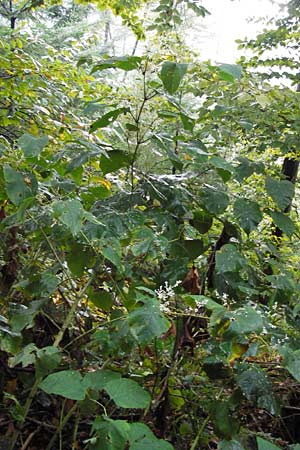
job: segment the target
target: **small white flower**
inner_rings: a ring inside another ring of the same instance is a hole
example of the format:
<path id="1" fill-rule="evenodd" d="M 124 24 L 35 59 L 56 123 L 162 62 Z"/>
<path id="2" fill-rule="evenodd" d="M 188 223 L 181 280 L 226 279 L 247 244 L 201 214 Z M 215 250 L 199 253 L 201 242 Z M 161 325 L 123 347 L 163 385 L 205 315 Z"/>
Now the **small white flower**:
<path id="1" fill-rule="evenodd" d="M 169 299 L 174 298 L 175 294 L 174 288 L 178 286 L 181 282 L 180 280 L 173 285 L 169 285 L 168 281 L 167 281 L 157 289 L 155 291 L 157 298 L 161 303 L 160 304 L 160 310 L 165 313 L 171 312 L 170 311 L 170 303 Z"/>

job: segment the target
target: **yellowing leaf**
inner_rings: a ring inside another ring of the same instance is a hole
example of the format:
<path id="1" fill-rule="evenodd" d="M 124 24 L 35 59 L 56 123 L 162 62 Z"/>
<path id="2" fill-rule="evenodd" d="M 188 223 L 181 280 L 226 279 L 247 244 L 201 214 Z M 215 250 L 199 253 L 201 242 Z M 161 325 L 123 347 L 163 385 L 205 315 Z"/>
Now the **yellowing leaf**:
<path id="1" fill-rule="evenodd" d="M 112 189 L 111 188 L 111 183 L 106 179 L 104 178 L 100 180 L 100 183 L 108 190 Z"/>
<path id="2" fill-rule="evenodd" d="M 222 336 L 229 327 L 231 323 L 231 321 L 230 320 L 226 320 L 224 324 L 218 329 L 218 336 Z"/>
<path id="3" fill-rule="evenodd" d="M 241 344 L 233 341 L 231 349 L 231 353 L 228 359 L 228 363 L 230 364 L 241 357 L 245 353 L 246 353 L 248 349 L 248 345 L 246 344 Z"/>

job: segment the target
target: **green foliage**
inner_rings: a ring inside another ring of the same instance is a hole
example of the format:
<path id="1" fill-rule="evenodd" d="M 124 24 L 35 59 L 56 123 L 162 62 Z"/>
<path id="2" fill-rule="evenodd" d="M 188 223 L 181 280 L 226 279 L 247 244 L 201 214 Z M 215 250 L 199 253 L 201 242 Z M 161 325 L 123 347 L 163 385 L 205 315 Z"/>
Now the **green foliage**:
<path id="1" fill-rule="evenodd" d="M 0 438 L 11 434 L 4 427 L 9 423 L 13 431 L 9 450 L 30 445 L 31 425 L 37 420 L 47 426 L 33 435 L 38 447 L 55 446 L 58 439 L 60 448 L 78 448 L 81 444 L 92 450 L 155 450 L 217 448 L 224 450 L 247 450 L 247 420 L 268 414 L 274 430 L 282 418 L 280 407 L 289 397 L 289 379 L 300 380 L 299 355 L 299 257 L 296 174 L 289 177 L 282 170 L 281 161 L 298 159 L 299 122 L 299 95 L 290 89 L 268 85 L 242 65 L 201 63 L 184 45 L 178 28 L 185 17 L 204 16 L 209 12 L 193 1 L 127 2 L 98 1 L 98 7 L 115 11 L 140 39 L 145 36 L 139 8 L 148 8 L 152 32 L 141 55 L 119 55 L 108 43 L 105 49 L 98 33 L 102 28 L 108 41 L 112 16 L 106 11 L 100 12 L 97 34 L 90 20 L 81 24 L 83 11 L 88 19 L 91 7 L 48 5 L 42 11 L 30 4 L 31 16 L 18 3 L 17 27 L 13 33 L 3 26 L 0 39 L 0 164 L 0 343 L 2 364 L 0 405 L 7 415 L 0 425 Z M 267 44 L 265 33 L 252 48 L 271 48 L 274 43 L 295 38 L 281 28 Z M 252 433 L 259 449 L 278 448 L 268 441 Z M 248 425 L 264 437 L 264 423 Z M 75 34 L 67 29 L 78 11 Z M 60 32 L 71 33 L 71 38 L 59 41 Z M 291 434 L 286 432 L 283 441 L 291 445 Z"/>
<path id="2" fill-rule="evenodd" d="M 202 190 L 200 194 L 204 207 L 211 213 L 217 215 L 218 215 L 225 211 L 229 203 L 229 198 L 227 194 L 218 190 L 215 188 L 208 187 L 203 189 Z"/>
<path id="3" fill-rule="evenodd" d="M 243 393 L 249 401 L 256 405 L 260 408 L 264 408 L 272 414 L 279 413 L 278 404 L 276 400 L 272 394 L 272 386 L 265 373 L 256 367 L 251 367 L 240 373 L 237 377 L 237 382 Z"/>
<path id="4" fill-rule="evenodd" d="M 88 372 L 85 376 L 82 383 L 86 389 L 87 388 L 97 390 L 102 390 L 108 382 L 120 379 L 121 375 L 119 373 L 108 370 L 97 370 L 92 372 Z"/>
<path id="5" fill-rule="evenodd" d="M 129 313 L 128 318 L 128 322 L 132 334 L 139 344 L 144 345 L 149 343 L 156 337 L 158 337 L 168 330 L 169 326 L 169 323 L 162 313 L 160 309 L 159 303 L 154 299 L 147 297 L 142 296 L 138 296 L 138 301 L 143 304 L 137 308 Z"/>
<path id="6" fill-rule="evenodd" d="M 130 428 L 130 425 L 126 421 L 122 420 L 112 420 L 108 418 L 104 417 L 104 420 L 97 417 L 93 424 L 93 430 L 96 431 L 99 436 L 99 439 L 96 444 L 91 446 L 91 449 L 96 450 L 124 450 L 127 442 Z"/>
<path id="7" fill-rule="evenodd" d="M 36 189 L 36 181 L 31 174 L 22 174 L 14 169 L 8 165 L 3 166 L 3 173 L 5 182 L 5 186 L 8 198 L 15 206 L 20 206 L 23 201 L 28 198 L 34 196 Z"/>
<path id="8" fill-rule="evenodd" d="M 101 159 L 101 168 L 104 176 L 108 173 L 116 172 L 119 169 L 123 167 L 128 167 L 130 164 L 130 156 L 126 153 L 121 150 L 112 150 L 108 153 L 108 157 L 102 156 Z"/>
<path id="9" fill-rule="evenodd" d="M 187 64 L 181 64 L 170 61 L 167 61 L 163 63 L 161 70 L 160 77 L 167 92 L 171 95 L 175 94 L 178 89 L 181 82 L 187 70 Z"/>
<path id="10" fill-rule="evenodd" d="M 266 180 L 266 188 L 267 192 L 272 198 L 279 208 L 283 211 L 289 206 L 294 196 L 294 185 L 290 181 L 284 180 L 276 180 L 269 177 Z"/>
<path id="11" fill-rule="evenodd" d="M 215 430 L 218 436 L 225 439 L 229 440 L 238 433 L 239 428 L 239 424 L 232 414 L 232 409 L 230 403 L 226 401 L 215 401 L 211 407 L 211 413 L 213 416 Z"/>
<path id="12" fill-rule="evenodd" d="M 93 67 L 91 73 L 95 73 L 95 72 L 111 68 L 121 69 L 125 71 L 129 71 L 133 70 L 138 69 L 139 65 L 141 64 L 142 58 L 137 56 L 124 56 L 120 57 L 115 57 L 101 61 L 97 62 Z M 79 65 L 85 62 L 84 58 L 83 60 L 79 60 Z"/>
<path id="13" fill-rule="evenodd" d="M 261 221 L 263 216 L 262 216 L 259 205 L 255 202 L 245 199 L 237 199 L 234 205 L 234 213 L 244 231 L 248 234 L 253 230 L 255 230 Z"/>
<path id="14" fill-rule="evenodd" d="M 258 450 L 276 450 L 281 448 L 277 446 L 270 442 L 266 440 L 261 438 L 262 437 L 257 437 L 257 442 Z"/>
<path id="15" fill-rule="evenodd" d="M 205 234 L 211 228 L 213 221 L 212 216 L 207 213 L 204 210 L 198 209 L 194 211 L 193 212 L 193 217 L 190 222 L 192 226 L 198 230 L 201 234 Z"/>
<path id="16" fill-rule="evenodd" d="M 221 78 L 222 79 L 226 81 L 232 82 L 241 78 L 242 74 L 242 67 L 238 65 L 224 64 L 220 64 L 222 65 L 218 66 L 218 71 Z"/>
<path id="17" fill-rule="evenodd" d="M 53 205 L 53 214 L 56 220 L 57 219 L 62 223 L 67 226 L 67 227 L 71 232 L 74 236 L 79 233 L 82 227 L 84 215 L 84 211 L 82 205 L 80 201 L 75 199 L 55 202 Z"/>
<path id="18" fill-rule="evenodd" d="M 288 345 L 286 345 L 279 348 L 279 351 L 283 358 L 283 365 L 298 382 L 300 378 L 299 352 L 299 350 L 295 350 Z"/>
<path id="19" fill-rule="evenodd" d="M 90 131 L 91 133 L 97 130 L 97 129 L 105 127 L 117 120 L 117 119 L 120 115 L 121 114 L 126 114 L 129 110 L 129 108 L 119 108 L 114 110 L 107 113 L 100 118 L 95 121 L 90 127 Z"/>
<path id="20" fill-rule="evenodd" d="M 279 229 L 288 236 L 291 237 L 296 230 L 296 227 L 292 220 L 286 215 L 281 212 L 275 211 L 273 211 L 269 213 L 274 222 Z"/>
<path id="21" fill-rule="evenodd" d="M 113 380 L 106 383 L 104 388 L 109 395 L 112 400 L 120 407 L 125 408 L 146 408 L 149 406 L 151 399 L 150 395 L 138 385 L 138 383 L 132 380 L 124 379 L 119 380 Z"/>
<path id="22" fill-rule="evenodd" d="M 40 388 L 44 391 L 49 394 L 53 394 L 60 395 L 67 398 L 75 400 L 83 400 L 85 397 L 85 391 L 84 387 L 82 383 L 82 378 L 79 372 L 72 370 L 66 370 L 48 375 L 40 384 Z"/>
<path id="23" fill-rule="evenodd" d="M 97 443 L 93 443 L 90 448 L 94 450 L 110 449 L 111 450 L 124 450 L 129 442 L 129 449 L 132 450 L 144 449 L 149 448 L 157 450 L 172 450 L 173 446 L 165 441 L 157 439 L 148 427 L 141 423 L 129 423 L 123 420 L 111 420 L 110 418 L 103 416 L 105 417 L 97 417 L 93 424 L 93 429 L 99 437 Z"/>
<path id="24" fill-rule="evenodd" d="M 216 267 L 219 272 L 235 272 L 242 268 L 245 264 L 245 261 L 241 254 L 238 252 L 236 246 L 231 244 L 223 245 L 223 248 L 217 253 L 216 258 Z"/>
<path id="25" fill-rule="evenodd" d="M 19 138 L 18 143 L 24 154 L 26 158 L 36 157 L 39 156 L 42 151 L 47 144 L 48 142 L 48 137 L 46 136 L 42 136 L 44 137 L 37 138 L 29 134 L 24 134 Z"/>

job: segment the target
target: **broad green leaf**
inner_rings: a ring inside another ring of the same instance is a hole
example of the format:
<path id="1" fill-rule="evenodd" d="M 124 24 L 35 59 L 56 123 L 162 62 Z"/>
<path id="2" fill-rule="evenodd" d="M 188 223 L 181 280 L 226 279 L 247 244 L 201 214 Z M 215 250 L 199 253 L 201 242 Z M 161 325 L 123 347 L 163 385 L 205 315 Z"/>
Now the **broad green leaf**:
<path id="1" fill-rule="evenodd" d="M 165 110 L 160 110 L 162 111 L 158 111 L 158 117 L 165 119 L 169 119 L 174 122 L 178 119 L 178 113 L 176 112 Z"/>
<path id="2" fill-rule="evenodd" d="M 31 296 L 36 298 L 43 297 L 48 297 L 55 291 L 57 287 L 60 282 L 60 279 L 50 271 L 46 270 L 42 274 L 34 275 L 30 278 L 22 281 L 17 284 L 17 288 L 25 292 Z M 24 305 L 18 305 L 24 309 L 23 311 L 19 311 L 20 315 L 27 316 L 33 312 L 41 308 L 45 302 L 44 300 L 37 300 L 30 303 L 28 308 Z M 23 318 L 21 317 L 20 319 L 22 322 Z M 25 311 L 26 307 L 28 311 Z"/>
<path id="3" fill-rule="evenodd" d="M 96 73 L 94 72 L 99 71 L 111 68 L 116 68 L 121 69 L 125 71 L 130 71 L 138 68 L 142 60 L 142 58 L 138 56 L 123 56 L 121 57 L 115 57 L 104 60 L 97 62 L 93 68 L 92 69 L 91 74 Z"/>
<path id="4" fill-rule="evenodd" d="M 138 126 L 135 125 L 130 123 L 126 123 L 125 126 L 128 131 L 130 131 L 134 132 L 138 131 Z"/>
<path id="5" fill-rule="evenodd" d="M 82 384 L 86 389 L 102 390 L 108 382 L 112 381 L 113 380 L 117 380 L 121 378 L 121 376 L 118 372 L 114 372 L 109 370 L 96 370 L 92 372 L 88 372 L 84 377 Z"/>
<path id="6" fill-rule="evenodd" d="M 167 134 L 162 133 L 160 134 L 153 134 L 151 138 L 160 149 L 164 151 L 175 168 L 181 171 L 183 166 L 183 163 L 178 156 L 174 151 L 172 148 L 173 146 L 173 141 L 171 137 Z M 173 113 L 176 117 L 177 117 L 177 113 Z"/>
<path id="7" fill-rule="evenodd" d="M 77 235 L 80 231 L 82 227 L 84 216 L 84 210 L 80 201 L 76 199 L 72 199 L 64 201 L 58 201 L 53 204 L 53 208 L 54 216 L 61 222 L 66 225 L 73 235 L 73 236 Z"/>
<path id="8" fill-rule="evenodd" d="M 220 76 L 223 80 L 232 82 L 236 80 L 240 80 L 240 79 L 242 75 L 242 68 L 240 65 L 230 64 L 222 64 L 218 66 L 218 71 Z"/>
<path id="9" fill-rule="evenodd" d="M 218 436 L 224 439 L 230 440 L 232 437 L 236 435 L 239 429 L 239 424 L 236 419 L 233 418 L 231 411 L 231 407 L 229 401 L 224 401 L 217 400 L 212 403 L 210 407 L 215 431 Z"/>
<path id="10" fill-rule="evenodd" d="M 205 252 L 206 248 L 204 245 L 203 240 L 201 239 L 185 240 L 181 239 L 171 244 L 170 249 L 170 253 L 173 257 L 182 258 L 188 258 L 191 260 L 193 260 Z"/>
<path id="11" fill-rule="evenodd" d="M 40 312 L 45 304 L 45 300 L 36 300 L 31 302 L 28 306 L 20 304 L 15 304 L 11 305 L 9 323 L 11 327 L 14 332 L 19 332 L 26 328 L 32 328 L 34 324 L 34 319 L 36 315 Z"/>
<path id="12" fill-rule="evenodd" d="M 182 150 L 188 157 L 188 159 L 192 161 L 192 166 L 198 167 L 197 166 L 203 167 L 203 163 L 207 161 L 208 159 L 208 155 L 207 148 L 203 142 L 199 140 L 193 140 L 193 141 L 185 143 L 184 141 L 182 144 Z"/>
<path id="13" fill-rule="evenodd" d="M 45 376 L 50 372 L 56 369 L 60 363 L 62 358 L 62 354 L 56 347 L 52 346 L 48 346 L 40 349 L 37 351 L 37 355 L 35 363 L 36 373 L 37 378 L 41 378 Z"/>
<path id="14" fill-rule="evenodd" d="M 276 226 L 284 233 L 288 236 L 291 237 L 294 232 L 295 234 L 296 228 L 296 227 L 292 220 L 286 215 L 284 213 L 280 212 L 272 211 L 270 214 Z"/>
<path id="15" fill-rule="evenodd" d="M 43 297 L 48 296 L 55 292 L 56 289 L 60 282 L 60 279 L 51 272 L 46 270 L 41 274 L 40 281 L 39 285 L 40 284 L 38 292 Z"/>
<path id="16" fill-rule="evenodd" d="M 300 382 L 300 349 L 298 350 L 294 350 L 290 347 L 287 345 L 283 345 L 285 346 L 279 347 L 279 352 L 283 357 L 283 367 L 285 367 L 292 376 L 299 382 Z"/>
<path id="17" fill-rule="evenodd" d="M 147 437 L 137 442 L 130 445 L 129 450 L 174 450 L 174 448 L 169 442 L 159 439 L 151 439 Z"/>
<path id="18" fill-rule="evenodd" d="M 245 266 L 246 262 L 244 258 L 238 251 L 235 245 L 231 244 L 225 244 L 221 249 L 221 250 L 216 253 L 216 267 L 217 271 L 221 273 L 232 272 L 238 272 L 241 268 Z"/>
<path id="19" fill-rule="evenodd" d="M 238 158 L 239 164 L 235 169 L 236 175 L 235 173 L 235 177 L 240 183 L 245 179 L 246 179 L 254 173 L 254 172 L 259 173 L 263 173 L 264 171 L 264 166 L 263 164 L 258 162 L 254 162 L 246 158 L 242 157 Z"/>
<path id="20" fill-rule="evenodd" d="M 87 191 L 81 192 L 80 196 L 84 205 L 85 208 L 88 209 L 97 201 L 108 197 L 112 194 L 111 193 L 109 185 L 99 185 L 101 186 L 96 186 L 90 187 Z"/>
<path id="21" fill-rule="evenodd" d="M 235 440 L 231 440 L 227 441 L 228 440 L 223 440 L 218 443 L 218 450 L 246 450 L 239 442 Z"/>
<path id="22" fill-rule="evenodd" d="M 162 68 L 160 73 L 160 77 L 167 92 L 172 95 L 176 92 L 179 87 L 180 83 L 184 76 L 187 70 L 187 64 L 181 64 L 169 61 L 163 62 Z"/>
<path id="23" fill-rule="evenodd" d="M 144 226 L 137 230 L 139 231 L 134 233 L 133 238 L 133 242 L 138 241 L 132 245 L 131 250 L 133 255 L 135 256 L 139 256 L 143 254 L 146 254 L 153 245 L 155 237 L 155 235 L 152 230 L 145 226 Z"/>
<path id="24" fill-rule="evenodd" d="M 203 190 L 202 188 L 200 195 L 200 199 L 204 206 L 209 212 L 213 214 L 218 215 L 225 211 L 229 203 L 229 198 L 227 194 L 216 189 L 210 188 L 204 188 Z"/>
<path id="25" fill-rule="evenodd" d="M 101 250 L 102 255 L 108 260 L 114 264 L 116 268 L 117 268 L 120 270 L 122 269 L 121 256 L 119 252 L 117 252 L 115 248 L 111 247 L 103 247 Z"/>
<path id="26" fill-rule="evenodd" d="M 253 230 L 257 228 L 258 225 L 261 221 L 263 217 L 258 204 L 255 202 L 242 198 L 235 200 L 234 207 L 234 214 L 238 221 L 240 225 L 244 230 L 248 234 Z"/>
<path id="27" fill-rule="evenodd" d="M 18 354 L 13 357 L 9 358 L 9 365 L 10 367 L 14 367 L 19 364 L 22 364 L 22 367 L 26 367 L 34 363 L 36 359 L 36 354 L 38 350 L 35 344 L 31 343 L 27 345 L 18 353 Z"/>
<path id="28" fill-rule="evenodd" d="M 71 160 L 66 167 L 66 173 L 68 173 L 72 172 L 81 167 L 88 161 L 91 156 L 91 153 L 87 151 L 86 151 L 71 159 Z"/>
<path id="29" fill-rule="evenodd" d="M 295 189 L 294 184 L 287 180 L 277 180 L 268 176 L 265 184 L 267 193 L 268 193 L 280 209 L 283 211 L 290 205 L 293 199 L 294 195 L 294 191 Z"/>
<path id="30" fill-rule="evenodd" d="M 67 263 L 70 270 L 74 276 L 79 277 L 83 275 L 85 270 L 94 266 L 95 262 L 95 255 L 92 249 L 86 247 L 76 242 L 71 244 L 70 249 L 67 253 L 66 256 Z"/>
<path id="31" fill-rule="evenodd" d="M 96 417 L 91 430 L 97 431 L 97 442 L 95 446 L 90 446 L 91 450 L 125 450 L 126 445 L 128 441 L 129 435 L 130 425 L 127 421 L 123 420 L 113 420 L 107 417 L 99 418 L 101 417 Z"/>
<path id="32" fill-rule="evenodd" d="M 255 309 L 251 306 L 245 306 L 238 309 L 231 313 L 231 318 L 230 325 L 225 329 L 224 337 L 233 337 L 231 336 L 243 337 L 248 335 L 252 333 L 261 333 L 263 329 L 263 318 L 260 312 Z"/>
<path id="33" fill-rule="evenodd" d="M 125 408 L 146 408 L 150 405 L 151 398 L 150 394 L 141 387 L 138 383 L 133 380 L 124 378 L 110 381 L 103 387 L 113 401 L 120 407 Z"/>
<path id="34" fill-rule="evenodd" d="M 234 167 L 227 161 L 225 159 L 218 156 L 213 156 L 209 159 L 209 163 L 213 165 L 214 167 L 218 169 L 222 169 L 230 174 L 234 172 Z"/>
<path id="35" fill-rule="evenodd" d="M 38 138 L 35 137 L 30 134 L 24 134 L 19 138 L 18 142 L 26 158 L 37 157 L 48 143 L 49 140 L 47 136 L 38 137 Z"/>
<path id="36" fill-rule="evenodd" d="M 22 201 L 22 202 L 18 207 L 18 209 L 15 216 L 17 219 L 17 221 L 23 223 L 25 219 L 25 215 L 27 210 L 34 206 L 36 203 L 36 201 L 34 197 L 27 197 L 26 199 Z M 8 220 L 10 219 L 9 217 Z"/>
<path id="37" fill-rule="evenodd" d="M 145 438 L 148 438 L 152 440 L 156 440 L 157 439 L 154 434 L 148 426 L 143 423 L 132 423 L 131 425 L 130 423 L 129 440 L 131 444 L 132 444 L 141 440 Z"/>
<path id="38" fill-rule="evenodd" d="M 180 113 L 180 117 L 184 128 L 184 130 L 192 132 L 194 128 L 195 124 L 195 120 L 182 113 Z"/>
<path id="39" fill-rule="evenodd" d="M 197 306 L 199 307 L 203 307 L 207 309 L 212 312 L 217 311 L 224 313 L 226 312 L 226 308 L 222 305 L 216 302 L 210 298 L 203 295 L 190 295 L 185 294 L 183 298 L 190 298 L 195 301 Z"/>
<path id="40" fill-rule="evenodd" d="M 138 307 L 134 310 L 130 312 L 127 319 L 130 327 L 130 331 L 139 344 L 144 345 L 148 344 L 156 337 L 158 337 L 168 330 L 169 326 L 169 322 L 163 315 L 161 311 L 159 306 L 159 302 L 149 297 L 146 300 L 143 305 Z"/>
<path id="41" fill-rule="evenodd" d="M 116 171 L 123 167 L 128 167 L 131 163 L 131 159 L 130 155 L 125 152 L 121 150 L 113 150 L 109 152 L 108 153 L 108 159 L 104 156 L 101 157 L 100 165 L 103 173 L 105 176 L 107 173 L 111 173 Z"/>
<path id="42" fill-rule="evenodd" d="M 241 120 L 238 122 L 241 127 L 248 131 L 252 129 L 254 125 L 255 124 L 246 120 Z"/>
<path id="43" fill-rule="evenodd" d="M 281 448 L 274 444 L 269 441 L 266 440 L 260 437 L 258 437 L 256 438 L 257 442 L 258 450 L 282 450 Z"/>
<path id="44" fill-rule="evenodd" d="M 278 414 L 278 403 L 274 396 L 272 392 L 272 384 L 265 372 L 257 367 L 250 367 L 241 373 L 237 375 L 236 379 L 237 383 L 245 396 L 248 400 L 258 407 L 268 410 L 272 414 Z"/>
<path id="45" fill-rule="evenodd" d="M 133 245 L 132 244 L 131 250 L 133 255 L 135 256 L 139 256 L 147 253 L 151 247 L 151 246 L 153 243 L 154 237 L 153 237 L 146 239 L 139 242 Z"/>
<path id="46" fill-rule="evenodd" d="M 15 335 L 5 334 L 1 336 L 0 337 L 0 349 L 5 352 L 8 353 L 13 354 L 13 355 L 18 353 L 21 349 L 23 345 L 22 338 L 20 335 Z"/>
<path id="47" fill-rule="evenodd" d="M 83 400 L 85 397 L 85 388 L 82 382 L 82 377 L 78 371 L 70 370 L 65 370 L 55 373 L 51 374 L 45 378 L 39 386 L 43 390 L 47 393 L 52 394 L 59 395 L 69 399 L 78 400 Z"/>
<path id="48" fill-rule="evenodd" d="M 98 290 L 92 289 L 88 291 L 88 297 L 91 302 L 97 307 L 103 310 L 108 312 L 112 306 L 113 305 L 113 301 L 112 294 L 109 292 L 99 289 L 101 290 Z"/>
<path id="49" fill-rule="evenodd" d="M 200 209 L 198 209 L 193 211 L 193 217 L 190 221 L 191 225 L 196 229 L 200 232 L 198 233 L 204 234 L 211 228 L 213 221 L 213 220 L 212 216 L 205 211 Z"/>
<path id="50" fill-rule="evenodd" d="M 130 423 L 129 439 L 130 445 L 129 450 L 161 450 L 174 450 L 174 448 L 171 444 L 166 441 L 161 440 L 157 439 L 153 432 L 151 431 L 149 427 L 142 423 Z"/>
<path id="51" fill-rule="evenodd" d="M 19 206 L 26 198 L 34 196 L 37 188 L 36 184 L 36 180 L 29 175 L 27 176 L 18 172 L 8 165 L 5 165 L 3 169 L 4 178 L 5 182 L 5 188 L 9 199 L 14 205 Z"/>
<path id="52" fill-rule="evenodd" d="M 112 123 L 117 120 L 117 119 L 121 114 L 125 114 L 129 112 L 129 108 L 123 107 L 111 111 L 105 114 L 94 122 L 92 124 L 90 127 L 90 133 L 92 133 L 97 130 L 97 129 L 106 127 Z"/>

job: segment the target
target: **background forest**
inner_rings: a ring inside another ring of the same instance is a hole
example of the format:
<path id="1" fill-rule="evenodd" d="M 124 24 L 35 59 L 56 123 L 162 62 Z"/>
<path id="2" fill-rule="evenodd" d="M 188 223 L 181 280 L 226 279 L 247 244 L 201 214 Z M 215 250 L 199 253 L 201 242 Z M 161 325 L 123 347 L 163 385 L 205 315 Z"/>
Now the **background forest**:
<path id="1" fill-rule="evenodd" d="M 203 62 L 195 50 L 189 49 L 188 28 L 204 26 L 209 12 L 198 0 L 103 0 L 79 3 L 36 0 L 0 0 L 0 450 L 252 450 L 300 449 L 300 374 L 299 193 L 298 182 L 300 119 L 299 85 L 300 0 L 286 1 L 278 14 L 255 39 L 238 42 L 243 55 L 237 64 Z"/>

